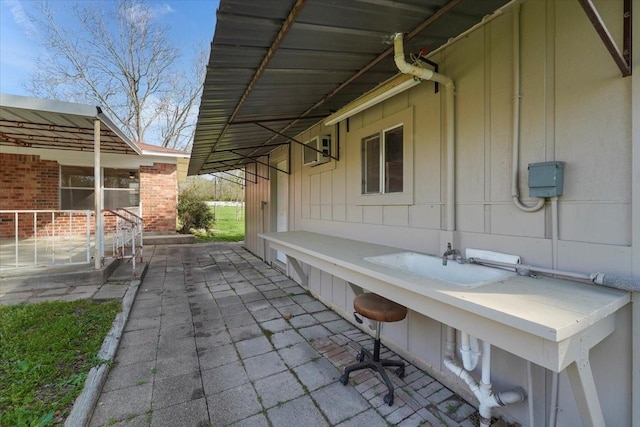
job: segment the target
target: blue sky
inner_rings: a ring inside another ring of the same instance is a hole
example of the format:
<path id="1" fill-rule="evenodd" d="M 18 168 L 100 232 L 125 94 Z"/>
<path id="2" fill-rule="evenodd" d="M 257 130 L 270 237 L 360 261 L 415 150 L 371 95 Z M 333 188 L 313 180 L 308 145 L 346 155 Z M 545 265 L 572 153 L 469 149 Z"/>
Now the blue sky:
<path id="1" fill-rule="evenodd" d="M 40 52 L 38 46 L 34 44 L 30 35 L 37 30 L 29 21 L 26 14 L 33 6 L 33 2 L 25 0 L 0 0 L 0 92 L 21 95 L 30 96 L 23 87 L 23 83 L 28 80 Z M 189 64 L 193 63 L 192 55 L 198 51 L 199 46 L 204 46 L 207 56 L 209 51 L 209 45 L 213 36 L 215 25 L 215 14 L 218 7 L 219 0 L 167 0 L 163 1 L 147 1 L 157 11 L 156 18 L 171 28 L 169 36 L 174 43 L 182 50 L 182 60 Z M 54 8 L 63 7 L 70 2 L 57 0 L 51 3 Z"/>

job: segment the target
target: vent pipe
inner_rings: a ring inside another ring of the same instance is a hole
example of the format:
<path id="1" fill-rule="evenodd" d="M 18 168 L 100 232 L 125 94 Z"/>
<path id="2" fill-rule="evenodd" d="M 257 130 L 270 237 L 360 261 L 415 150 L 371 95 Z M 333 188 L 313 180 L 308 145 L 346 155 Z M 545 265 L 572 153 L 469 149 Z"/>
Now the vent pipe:
<path id="1" fill-rule="evenodd" d="M 418 79 L 431 80 L 440 83 L 444 86 L 445 98 L 444 118 L 445 120 L 445 135 L 447 150 L 447 211 L 446 216 L 447 220 L 446 231 L 455 231 L 455 149 L 454 126 L 455 122 L 454 113 L 454 84 L 452 79 L 442 74 L 407 63 L 405 59 L 403 44 L 403 33 L 396 33 L 394 36 L 394 60 L 397 67 L 402 73 L 412 75 Z"/>

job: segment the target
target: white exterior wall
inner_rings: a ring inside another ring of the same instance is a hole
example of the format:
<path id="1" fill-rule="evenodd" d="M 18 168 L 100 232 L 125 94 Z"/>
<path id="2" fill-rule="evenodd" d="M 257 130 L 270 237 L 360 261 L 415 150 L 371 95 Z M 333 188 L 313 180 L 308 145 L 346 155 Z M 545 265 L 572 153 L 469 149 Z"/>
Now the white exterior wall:
<path id="1" fill-rule="evenodd" d="M 640 217 L 631 205 L 639 207 L 640 186 L 632 187 L 632 173 L 638 178 L 640 142 L 637 132 L 640 115 L 640 92 L 637 87 L 640 60 L 638 8 L 635 18 L 635 76 L 623 78 L 577 1 L 529 0 L 522 5 L 522 83 L 520 169 L 520 193 L 527 197 L 527 164 L 553 160 L 566 161 L 564 195 L 559 198 L 559 240 L 555 254 L 552 238 L 553 219 L 549 201 L 539 213 L 523 213 L 512 204 L 510 195 L 512 122 L 512 21 L 511 10 L 431 57 L 456 84 L 456 232 L 446 233 L 446 146 L 441 127 L 443 90 L 434 95 L 432 82 L 423 83 L 355 116 L 339 125 L 340 161 L 313 167 L 302 166 L 302 148 L 293 146 L 290 185 L 290 230 L 305 230 L 440 255 L 449 240 L 458 248 L 482 248 L 521 255 L 526 264 L 584 273 L 598 271 L 640 277 Z M 378 125 L 397 114 L 411 119 L 412 133 L 404 137 L 412 139 L 413 203 L 403 205 L 363 204 L 360 194 L 360 129 Z M 631 307 L 624 308 L 619 315 L 616 331 L 591 351 L 591 362 L 605 418 L 609 425 L 631 425 Z M 446 373 L 441 361 L 445 327 L 431 319 L 410 311 L 406 321 L 385 325 L 383 335 L 440 378 L 447 376 L 450 387 L 465 394 L 464 388 Z M 311 291 L 351 320 L 353 294 L 346 282 L 314 269 L 309 276 Z M 260 200 L 273 200 L 268 181 L 247 185 L 247 248 L 262 257 L 263 241 L 255 236 L 261 229 Z M 496 349 L 493 353 L 493 378 L 496 389 L 527 385 L 526 361 Z M 548 418 L 551 375 L 534 365 L 534 410 L 539 426 Z M 566 375 L 561 374 L 558 425 L 580 425 L 580 419 Z M 622 1 L 595 1 L 617 43 L 622 47 Z M 297 137 L 304 142 L 319 134 L 332 134 L 335 145 L 337 128 L 318 125 Z M 528 425 L 526 403 L 507 408 L 506 417 Z"/>

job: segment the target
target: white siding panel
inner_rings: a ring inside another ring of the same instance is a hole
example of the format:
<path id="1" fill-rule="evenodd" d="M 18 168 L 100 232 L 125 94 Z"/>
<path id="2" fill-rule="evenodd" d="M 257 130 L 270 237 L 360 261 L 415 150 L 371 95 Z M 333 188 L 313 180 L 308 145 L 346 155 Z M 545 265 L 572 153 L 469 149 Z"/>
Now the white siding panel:
<path id="1" fill-rule="evenodd" d="M 311 208 L 309 204 L 308 203 L 306 204 L 302 204 L 301 207 L 301 218 L 307 219 L 311 218 Z"/>
<path id="2" fill-rule="evenodd" d="M 333 172 L 329 170 L 328 172 L 324 172 L 320 174 L 320 203 L 323 205 L 330 205 L 332 202 L 332 178 Z"/>
<path id="3" fill-rule="evenodd" d="M 321 204 L 321 174 L 313 174 L 309 176 L 310 184 L 309 189 L 309 193 L 310 203 L 313 205 L 317 205 Z"/>
<path id="4" fill-rule="evenodd" d="M 322 272 L 316 268 L 312 267 L 311 266 L 309 274 L 309 288 L 312 293 L 316 295 L 321 295 L 322 277 Z"/>
<path id="5" fill-rule="evenodd" d="M 564 270 L 581 272 L 587 274 L 599 272 L 621 275 L 630 277 L 632 273 L 631 270 L 631 248 L 627 246 L 622 246 L 598 244 L 587 244 L 579 242 L 560 241 L 558 250 L 559 254 L 559 268 Z"/>
<path id="6" fill-rule="evenodd" d="M 321 272 L 321 278 L 320 293 L 321 297 L 327 301 L 333 301 L 333 276 L 325 272 Z"/>
<path id="7" fill-rule="evenodd" d="M 525 214 L 518 210 L 514 205 L 508 204 L 493 205 L 491 209 L 491 229 L 493 234 L 505 234 L 526 237 L 545 237 L 545 219 L 544 210 L 533 213 L 529 213 Z"/>
<path id="8" fill-rule="evenodd" d="M 360 223 L 363 222 L 363 206 L 359 205 L 348 204 L 347 207 L 347 221 L 352 222 Z"/>
<path id="9" fill-rule="evenodd" d="M 335 204 L 331 206 L 332 210 L 332 219 L 335 221 L 346 221 L 346 205 L 342 204 Z"/>
<path id="10" fill-rule="evenodd" d="M 333 302 L 339 309 L 343 310 L 348 313 L 352 310 L 352 307 L 347 307 L 346 302 L 346 298 L 347 293 L 346 288 L 349 286 L 347 282 L 339 278 L 333 277 L 332 287 L 333 286 L 332 292 Z"/>
<path id="11" fill-rule="evenodd" d="M 606 49 L 577 3 L 560 1 L 556 6 L 558 13 L 556 33 L 557 49 L 556 63 L 557 67 L 556 94 L 557 127 L 556 140 L 557 159 L 566 161 L 565 180 L 565 197 L 569 200 L 599 200 L 630 201 L 631 144 L 625 142 L 631 140 L 631 79 L 620 78 L 620 72 L 611 59 L 606 57 Z"/>
<path id="12" fill-rule="evenodd" d="M 440 180 L 441 168 L 440 164 L 442 139 L 441 130 L 441 114 L 440 109 L 442 88 L 438 94 L 434 93 L 434 84 L 430 82 L 424 82 L 412 90 L 410 99 L 415 102 L 414 119 L 414 175 L 415 179 L 414 190 L 414 199 L 416 203 L 440 202 Z"/>
<path id="13" fill-rule="evenodd" d="M 313 219 L 321 219 L 321 206 L 319 205 L 311 205 L 310 208 L 310 218 Z"/>
<path id="14" fill-rule="evenodd" d="M 486 104 L 490 109 L 484 113 L 489 115 L 490 136 L 489 147 L 490 153 L 489 170 L 485 172 L 490 174 L 490 201 L 511 201 L 512 146 L 513 136 L 513 59 L 512 50 L 511 13 L 501 19 L 495 20 L 487 30 L 488 52 L 488 63 L 486 67 L 489 73 Z M 526 146 L 525 141 L 520 142 L 520 188 L 526 181 L 526 164 L 530 161 L 544 161 L 544 152 L 541 157 L 531 158 L 531 147 Z M 512 214 L 526 217 L 528 214 L 515 210 Z"/>
<path id="15" fill-rule="evenodd" d="M 363 217 L 362 222 L 369 224 L 383 224 L 383 206 L 363 206 Z"/>
<path id="16" fill-rule="evenodd" d="M 432 366 L 440 367 L 442 351 L 441 342 L 441 330 L 440 323 L 418 313 L 410 310 L 407 316 L 409 328 L 408 333 L 409 337 L 408 344 L 408 350 L 420 360 L 427 363 Z"/>
<path id="17" fill-rule="evenodd" d="M 407 206 L 383 206 L 383 221 L 385 225 L 408 226 L 409 222 L 409 210 Z"/>
<path id="18" fill-rule="evenodd" d="M 298 173 L 301 184 L 300 197 L 301 201 L 302 213 L 301 211 L 302 218 L 310 218 L 311 193 L 311 189 L 310 176 L 305 173 Z"/>
<path id="19" fill-rule="evenodd" d="M 457 217 L 456 221 L 457 227 L 460 231 L 475 232 L 484 232 L 484 204 L 458 204 L 457 211 Z"/>
<path id="20" fill-rule="evenodd" d="M 332 218 L 332 214 L 333 208 L 331 204 L 325 204 L 327 205 L 322 204 L 320 208 L 320 218 L 323 220 L 331 220 Z"/>
<path id="21" fill-rule="evenodd" d="M 341 161 L 337 165 L 336 169 L 332 171 L 329 175 L 331 180 L 331 199 L 328 203 L 339 204 L 344 204 L 346 201 L 346 180 L 345 167 L 346 159 L 343 154 L 341 154 Z M 346 154 L 346 150 L 342 149 L 341 152 Z"/>
<path id="22" fill-rule="evenodd" d="M 430 205 L 414 205 L 409 208 L 410 222 L 411 226 L 417 228 L 422 228 L 439 229 L 441 221 L 441 204 L 432 204 Z"/>
<path id="23" fill-rule="evenodd" d="M 484 192 L 484 117 L 482 113 L 484 109 L 484 70 L 482 66 L 484 59 L 484 30 L 479 30 L 469 35 L 464 44 L 454 45 L 447 57 L 446 64 L 447 71 L 451 69 L 462 69 L 466 71 L 456 75 L 456 157 L 456 181 L 462 184 L 458 186 L 456 197 L 458 201 L 473 201 L 478 200 L 478 195 L 482 196 Z"/>
<path id="24" fill-rule="evenodd" d="M 560 221 L 559 222 L 560 238 L 564 240 L 627 246 L 631 244 L 631 236 L 629 232 L 631 225 L 631 205 L 616 203 L 607 204 L 589 203 L 562 203 L 559 208 Z"/>
<path id="25" fill-rule="evenodd" d="M 390 340 L 394 342 L 398 347 L 406 349 L 408 346 L 408 322 L 406 318 L 404 320 L 397 322 L 388 322 L 382 323 L 382 328 L 381 333 Z"/>

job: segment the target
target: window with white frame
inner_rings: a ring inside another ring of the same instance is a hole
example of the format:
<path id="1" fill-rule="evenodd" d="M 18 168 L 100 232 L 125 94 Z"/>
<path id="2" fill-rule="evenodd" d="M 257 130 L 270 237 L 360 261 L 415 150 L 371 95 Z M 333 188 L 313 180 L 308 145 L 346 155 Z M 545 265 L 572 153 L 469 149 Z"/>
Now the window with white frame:
<path id="1" fill-rule="evenodd" d="M 94 209 L 94 171 L 93 167 L 69 166 L 61 166 L 60 201 L 61 209 Z M 102 172 L 104 193 L 104 209 L 111 209 L 123 207 L 137 207 L 139 203 L 139 175 L 137 170 L 104 168 Z"/>
<path id="2" fill-rule="evenodd" d="M 413 173 L 414 115 L 413 106 L 409 107 L 368 123 L 347 133 L 347 155 L 354 165 L 346 170 L 349 191 L 355 204 L 364 206 L 407 205 L 413 205 Z"/>
<path id="3" fill-rule="evenodd" d="M 403 126 L 400 125 L 363 138 L 361 142 L 362 176 L 361 194 L 380 194 L 399 193 L 403 192 L 404 169 L 403 146 Z"/>

